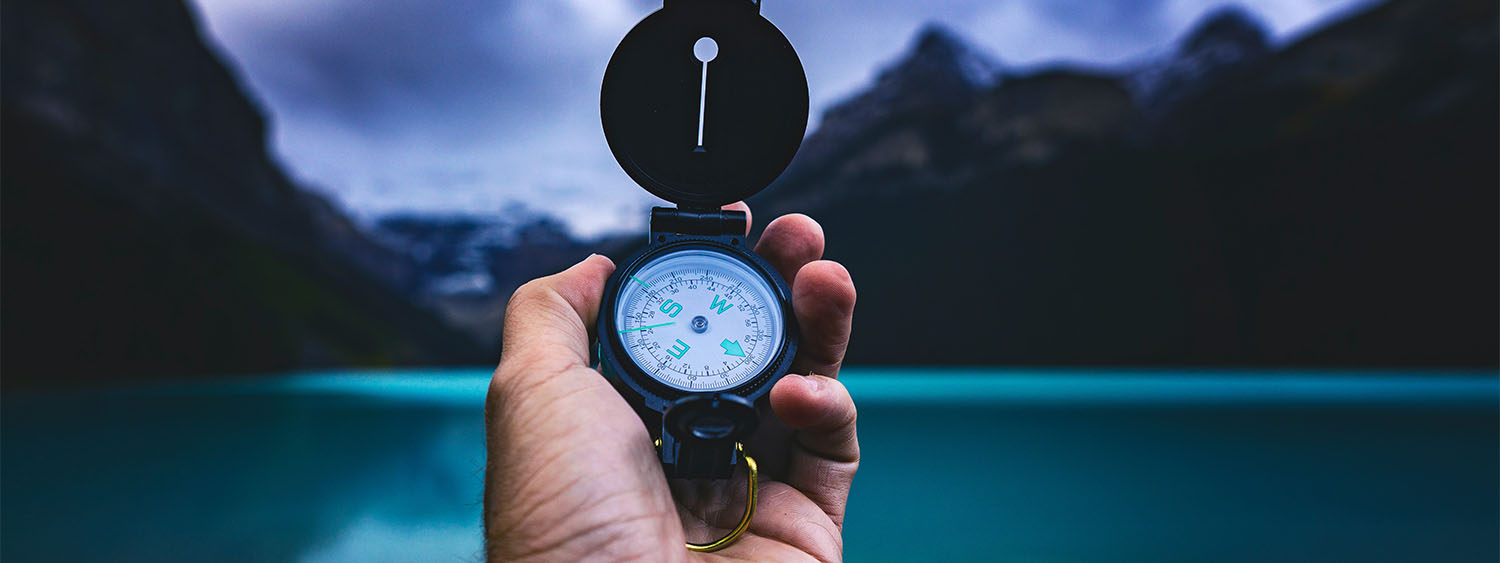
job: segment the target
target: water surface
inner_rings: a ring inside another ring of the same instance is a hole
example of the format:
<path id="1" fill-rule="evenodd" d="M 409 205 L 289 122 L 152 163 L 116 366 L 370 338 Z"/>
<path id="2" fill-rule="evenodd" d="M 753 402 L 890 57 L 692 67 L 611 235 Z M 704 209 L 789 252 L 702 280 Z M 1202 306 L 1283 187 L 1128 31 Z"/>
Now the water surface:
<path id="1" fill-rule="evenodd" d="M 1075 371 L 848 369 L 843 376 L 859 404 L 863 459 L 846 522 L 846 555 L 850 561 L 971 560 L 1047 561 L 1496 561 L 1500 390 L 1495 374 L 1450 372 Z M 9 393 L 3 398 L 0 558 L 10 561 L 463 561 L 479 559 L 479 497 L 484 457 L 481 412 L 488 369 L 304 374 L 73 392 Z"/>

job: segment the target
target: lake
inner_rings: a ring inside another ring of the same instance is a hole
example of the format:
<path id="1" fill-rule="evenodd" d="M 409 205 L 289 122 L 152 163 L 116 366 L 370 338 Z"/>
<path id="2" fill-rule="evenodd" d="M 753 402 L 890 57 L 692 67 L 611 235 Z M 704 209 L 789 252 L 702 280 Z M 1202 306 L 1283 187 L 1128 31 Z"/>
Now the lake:
<path id="1" fill-rule="evenodd" d="M 846 557 L 852 561 L 998 560 L 1031 562 L 1210 561 L 1497 561 L 1500 531 L 1497 446 L 1500 442 L 1500 385 L 1494 372 L 896 369 L 848 368 L 843 377 L 859 405 L 863 459 L 846 520 Z M 0 557 L 7 561 L 466 561 L 480 559 L 479 505 L 484 463 L 482 409 L 488 368 L 299 374 L 85 391 L 7 392 L 0 400 Z"/>

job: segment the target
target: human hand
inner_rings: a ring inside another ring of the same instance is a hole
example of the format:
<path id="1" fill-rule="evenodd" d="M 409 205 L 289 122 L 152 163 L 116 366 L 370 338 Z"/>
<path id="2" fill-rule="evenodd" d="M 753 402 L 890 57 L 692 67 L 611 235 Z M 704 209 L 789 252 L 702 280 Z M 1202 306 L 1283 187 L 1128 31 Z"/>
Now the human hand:
<path id="1" fill-rule="evenodd" d="M 767 226 L 755 251 L 775 267 L 792 287 L 793 306 L 803 335 L 790 373 L 775 385 L 768 398 L 776 416 L 763 415 L 761 427 L 745 446 L 760 465 L 759 503 L 748 531 L 734 544 L 711 555 L 687 552 L 684 541 L 706 542 L 720 537 L 740 520 L 744 507 L 743 467 L 732 480 L 667 482 L 646 427 L 609 382 L 589 366 L 590 329 L 595 326 L 604 285 L 615 267 L 609 259 L 595 255 L 563 272 L 526 283 L 511 298 L 505 319 L 503 357 L 491 381 L 486 406 L 487 463 L 484 510 L 487 557 L 492 560 L 685 560 L 689 557 L 770 560 L 841 560 L 844 507 L 859 460 L 854 402 L 837 377 L 849 336 L 856 291 L 846 270 L 835 262 L 819 260 L 825 245 L 821 227 L 805 215 L 787 215 Z M 727 207 L 750 212 L 742 203 Z"/>

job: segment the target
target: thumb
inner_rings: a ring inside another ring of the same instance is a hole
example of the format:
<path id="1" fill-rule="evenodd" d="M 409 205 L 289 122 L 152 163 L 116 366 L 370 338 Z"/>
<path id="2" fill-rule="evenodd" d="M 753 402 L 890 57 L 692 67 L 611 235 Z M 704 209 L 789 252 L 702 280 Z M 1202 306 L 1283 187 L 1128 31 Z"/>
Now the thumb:
<path id="1" fill-rule="evenodd" d="M 518 288 L 511 298 L 506 311 L 502 336 L 502 364 L 511 363 L 553 373 L 579 366 L 588 366 L 590 332 L 596 320 L 604 286 L 615 267 L 610 258 L 595 254 L 560 273 L 533 280 Z"/>

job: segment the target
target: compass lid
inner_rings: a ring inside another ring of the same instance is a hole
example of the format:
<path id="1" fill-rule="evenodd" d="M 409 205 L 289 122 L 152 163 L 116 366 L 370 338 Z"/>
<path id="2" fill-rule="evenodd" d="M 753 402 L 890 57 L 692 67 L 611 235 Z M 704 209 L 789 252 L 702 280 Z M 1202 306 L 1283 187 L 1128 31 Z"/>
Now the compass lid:
<path id="1" fill-rule="evenodd" d="M 611 152 L 630 177 L 652 194 L 687 208 L 714 208 L 752 196 L 773 182 L 789 164 L 805 135 L 809 106 L 806 76 L 794 49 L 780 31 L 758 13 L 758 4 L 747 0 L 667 0 L 664 7 L 638 23 L 618 45 L 606 70 L 601 91 L 601 121 Z"/>

